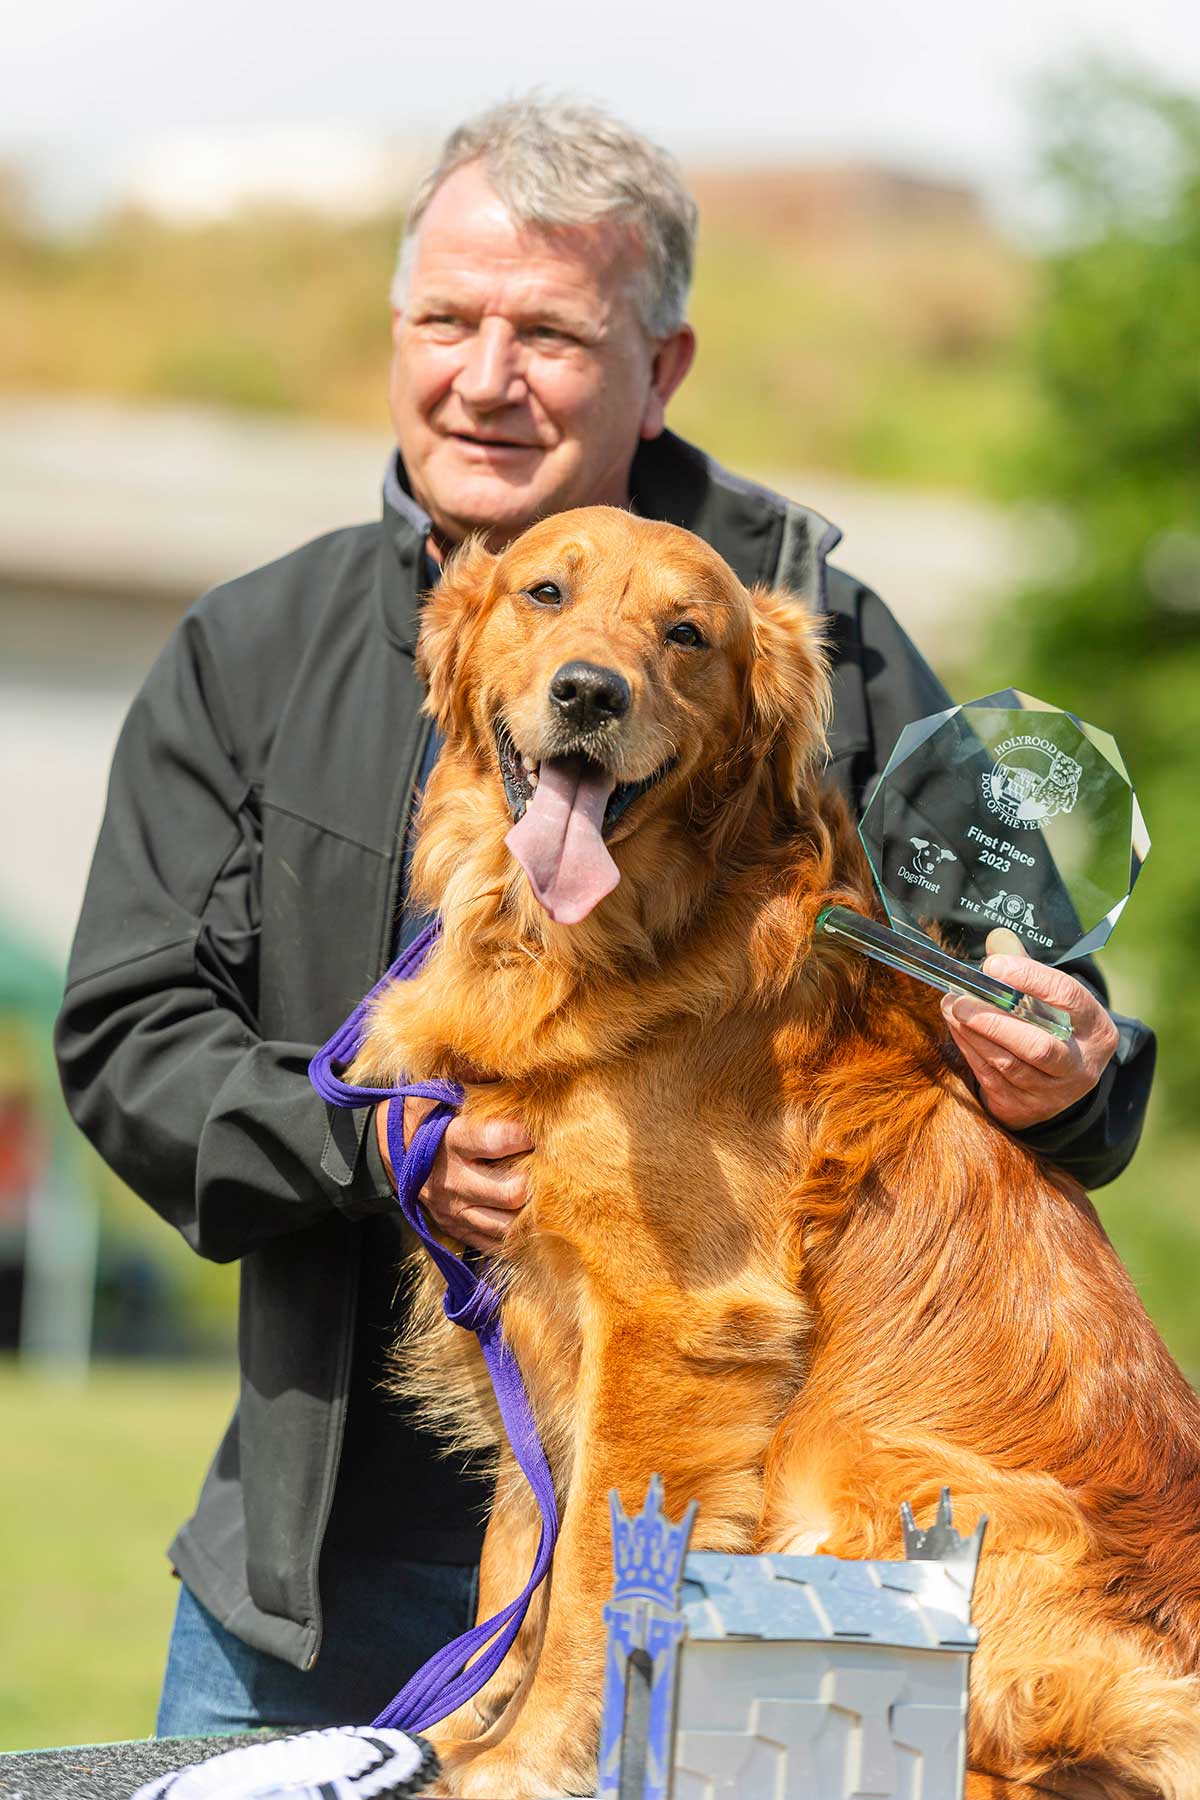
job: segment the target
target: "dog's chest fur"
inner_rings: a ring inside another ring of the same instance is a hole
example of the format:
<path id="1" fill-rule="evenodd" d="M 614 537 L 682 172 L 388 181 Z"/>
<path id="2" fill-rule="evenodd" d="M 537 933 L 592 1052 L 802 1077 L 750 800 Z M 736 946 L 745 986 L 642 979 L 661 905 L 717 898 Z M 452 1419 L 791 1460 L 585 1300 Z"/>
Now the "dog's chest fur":
<path id="1" fill-rule="evenodd" d="M 682 1394 L 703 1392 L 711 1417 L 717 1393 L 725 1392 L 730 1463 L 759 1466 L 778 1418 L 803 1377 L 808 1311 L 797 1280 L 799 1245 L 781 1235 L 781 1221 L 797 1216 L 784 1202 L 807 1156 L 804 1110 L 795 1099 L 794 1067 L 784 1083 L 786 1024 L 757 1011 L 725 1018 L 717 1031 L 700 1020 L 683 1020 L 576 1072 L 538 1070 L 518 1079 L 468 1085 L 466 1111 L 478 1119 L 521 1119 L 536 1146 L 528 1165 L 529 1199 L 505 1246 L 505 1334 L 524 1373 L 556 1476 L 563 1477 L 574 1459 L 573 1432 L 581 1427 L 581 1374 L 604 1361 L 616 1340 L 636 1343 L 677 1409 Z M 429 1307 L 408 1345 L 406 1389 L 424 1394 L 426 1412 L 460 1436 L 472 1414 L 479 1437 L 488 1435 L 486 1394 L 481 1411 L 478 1382 L 465 1379 L 474 1349 L 446 1336 L 431 1277 Z M 462 1366 L 462 1384 L 446 1384 L 447 1358 Z"/>

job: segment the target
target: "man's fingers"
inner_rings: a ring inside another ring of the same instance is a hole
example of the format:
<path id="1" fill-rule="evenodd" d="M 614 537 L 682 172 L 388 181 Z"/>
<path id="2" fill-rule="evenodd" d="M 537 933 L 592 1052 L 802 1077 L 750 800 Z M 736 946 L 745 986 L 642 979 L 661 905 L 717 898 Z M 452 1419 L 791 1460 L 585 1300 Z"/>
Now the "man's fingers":
<path id="1" fill-rule="evenodd" d="M 406 1096 L 403 1100 L 403 1134 L 406 1151 L 411 1145 L 413 1137 L 420 1123 L 434 1108 L 436 1104 L 434 1100 L 419 1096 Z"/>
<path id="2" fill-rule="evenodd" d="M 420 1197 L 437 1229 L 477 1250 L 497 1250 L 527 1199 L 527 1171 L 523 1159 L 535 1146 L 518 1121 L 474 1121 L 458 1116 L 450 1122 Z M 404 1115 L 405 1139 L 408 1146 L 418 1124 L 435 1103 L 415 1097 L 406 1098 Z M 386 1104 L 377 1109 L 376 1126 L 386 1161 Z"/>
<path id="3" fill-rule="evenodd" d="M 1005 1058 L 1043 1075 L 1065 1076 L 1077 1066 L 1078 1052 L 1072 1045 L 985 1002 L 960 995 L 943 1009 L 948 1022 L 974 1040 L 981 1040 L 977 1047 L 993 1067 L 1002 1067 Z M 995 1054 L 990 1056 L 984 1046 L 995 1046 Z M 956 1028 L 954 1035 L 962 1048 L 962 1041 Z"/>
<path id="4" fill-rule="evenodd" d="M 466 1163 L 480 1161 L 494 1161 L 531 1152 L 535 1145 L 520 1122 L 513 1120 L 481 1121 L 459 1114 L 449 1122 L 443 1141 L 447 1155 L 453 1155 Z M 406 1144 L 410 1142 L 417 1125 L 437 1103 L 424 1098 L 410 1097 L 405 1100 L 404 1120 Z"/>
<path id="5" fill-rule="evenodd" d="M 392 1163 L 387 1134 L 390 1101 L 384 1101 L 377 1104 L 374 1111 L 374 1123 L 377 1145 L 389 1180 L 394 1187 L 396 1180 L 395 1172 Z"/>
<path id="6" fill-rule="evenodd" d="M 996 1046 L 966 1029 L 952 1027 L 954 1038 L 977 1084 L 980 1099 L 988 1112 L 1002 1124 L 1012 1129 L 1020 1129 L 1037 1123 L 1063 1109 L 1056 1099 L 1048 1102 L 1045 1078 L 997 1050 Z"/>
<path id="7" fill-rule="evenodd" d="M 1030 994 L 1070 1013 L 1075 1024 L 1087 1028 L 1104 1011 L 1096 997 L 1083 984 L 1063 970 L 1051 967 L 1024 956 L 987 956 L 982 966 L 984 973 Z"/>
<path id="8" fill-rule="evenodd" d="M 523 1174 L 500 1177 L 490 1176 L 477 1165 L 450 1158 L 442 1175 L 436 1168 L 420 1197 L 436 1223 L 444 1230 L 479 1249 L 478 1233 L 487 1233 L 490 1248 L 514 1225 L 526 1199 L 526 1182 Z"/>
<path id="9" fill-rule="evenodd" d="M 533 1142 L 519 1122 L 514 1120 L 498 1120 L 478 1121 L 459 1114 L 448 1127 L 445 1140 L 448 1148 L 465 1160 L 495 1160 L 530 1152 L 534 1147 Z"/>
<path id="10" fill-rule="evenodd" d="M 524 1169 L 496 1171 L 487 1165 L 450 1158 L 447 1163 L 445 1175 L 438 1184 L 447 1194 L 455 1197 L 464 1203 L 515 1210 L 523 1205 L 526 1197 L 527 1179 Z"/>
<path id="11" fill-rule="evenodd" d="M 511 1213 L 503 1212 L 480 1206 L 471 1206 L 457 1209 L 454 1224 L 449 1227 L 451 1233 L 472 1248 L 485 1250 L 494 1248 L 502 1244 L 514 1221 Z"/>
<path id="12" fill-rule="evenodd" d="M 1051 968 L 1028 959 L 1001 956 L 984 960 L 984 971 L 1068 1012 L 1073 1026 L 1073 1041 L 1064 1046 L 1076 1065 L 1088 1069 L 1096 1079 L 1116 1051 L 1119 1039 L 1117 1027 L 1107 1010 L 1091 991 L 1064 970 Z M 1051 1068 L 1067 1066 L 1051 1064 Z"/>
<path id="13" fill-rule="evenodd" d="M 515 1222 L 515 1213 L 483 1205 L 464 1203 L 459 1196 L 449 1196 L 442 1192 L 435 1194 L 426 1190 L 422 1195 L 422 1201 L 435 1226 L 449 1236 L 479 1250 L 494 1250 L 500 1246 Z"/>
<path id="14" fill-rule="evenodd" d="M 1045 1072 L 1031 1066 L 1011 1051 L 965 1026 L 958 1026 L 951 1016 L 950 1025 L 954 1041 L 979 1081 L 991 1085 L 1001 1083 L 1014 1090 L 1033 1094 L 1044 1091 L 1046 1080 Z"/>
<path id="15" fill-rule="evenodd" d="M 1093 1088 L 1117 1045 L 1116 1027 L 1099 1001 L 1084 985 L 1064 971 L 1045 966 L 1004 944 L 1005 932 L 990 932 L 983 972 L 1066 1011 L 1071 1018 L 1074 1035 L 1066 1042 L 973 996 L 943 997 L 942 1012 L 954 1041 L 975 1077 L 983 1105 L 1001 1122 L 1016 1130 L 1055 1117 Z"/>
<path id="16" fill-rule="evenodd" d="M 960 1043 L 957 1036 L 954 1041 L 958 1044 L 963 1056 L 976 1080 L 981 1086 L 996 1079 L 991 1064 L 980 1053 L 977 1047 L 964 1035 L 964 1041 Z"/>

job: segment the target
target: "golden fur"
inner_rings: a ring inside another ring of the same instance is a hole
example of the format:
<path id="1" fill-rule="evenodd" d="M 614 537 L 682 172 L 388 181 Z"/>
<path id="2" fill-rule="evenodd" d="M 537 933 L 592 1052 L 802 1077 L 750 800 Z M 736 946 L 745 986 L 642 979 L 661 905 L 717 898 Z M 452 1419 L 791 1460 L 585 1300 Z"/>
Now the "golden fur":
<path id="1" fill-rule="evenodd" d="M 972 1670 L 969 1794 L 976 1800 L 1040 1791 L 1076 1800 L 1196 1800 L 1200 1778 L 1200 1409 L 1152 1328 L 1083 1191 L 993 1124 L 951 1058 L 935 995 L 812 934 L 817 911 L 832 900 L 873 911 L 868 872 L 844 808 L 817 780 L 828 691 L 816 622 L 788 595 L 745 591 L 715 553 L 686 532 L 598 507 L 538 524 L 498 558 L 468 545 L 429 601 L 419 654 L 432 708 L 448 738 L 424 797 L 414 876 L 419 899 L 442 910 L 445 934 L 421 977 L 381 997 L 355 1077 L 460 1076 L 474 1118 L 521 1119 L 537 1147 L 528 1162 L 529 1200 L 504 1246 L 504 1329 L 523 1370 L 559 1491 L 563 1524 L 552 1577 L 503 1668 L 476 1700 L 435 1732 L 453 1795 L 592 1793 L 609 1557 L 606 1492 L 640 1506 L 651 1470 L 662 1471 L 670 1511 L 699 1499 L 696 1548 L 899 1556 L 901 1500 L 925 1518 L 948 1481 L 962 1529 L 984 1510 L 991 1518 L 975 1600 L 983 1640 Z M 553 924 L 503 843 L 510 821 L 492 729 L 503 716 L 520 748 L 541 755 L 548 677 L 575 656 L 620 669 L 634 700 L 610 754 L 621 779 L 637 780 L 675 756 L 674 768 L 619 821 L 611 841 L 621 883 L 580 925 Z M 496 1443 L 498 1420 L 474 1340 L 443 1322 L 431 1268 L 401 1377 L 439 1428 L 461 1441 Z M 498 1491 L 483 1555 L 481 1618 L 516 1594 L 532 1563 L 537 1511 L 503 1446 Z M 702 626 L 705 650 L 664 641 L 680 617 Z M 527 590 L 555 580 L 565 603 L 535 606 Z"/>

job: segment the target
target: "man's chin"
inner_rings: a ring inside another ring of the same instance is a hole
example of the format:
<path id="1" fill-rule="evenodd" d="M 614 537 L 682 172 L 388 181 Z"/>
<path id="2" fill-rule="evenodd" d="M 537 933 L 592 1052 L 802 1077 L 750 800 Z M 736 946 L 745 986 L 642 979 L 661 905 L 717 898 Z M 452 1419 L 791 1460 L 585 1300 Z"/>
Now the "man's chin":
<path id="1" fill-rule="evenodd" d="M 448 543 L 458 542 L 475 532 L 483 536 L 492 550 L 502 548 L 540 518 L 563 509 L 558 483 L 529 479 L 529 471 L 514 468 L 509 474 L 500 469 L 482 479 L 477 472 L 464 472 L 461 478 L 431 495 L 432 505 L 426 502 L 438 534 Z"/>

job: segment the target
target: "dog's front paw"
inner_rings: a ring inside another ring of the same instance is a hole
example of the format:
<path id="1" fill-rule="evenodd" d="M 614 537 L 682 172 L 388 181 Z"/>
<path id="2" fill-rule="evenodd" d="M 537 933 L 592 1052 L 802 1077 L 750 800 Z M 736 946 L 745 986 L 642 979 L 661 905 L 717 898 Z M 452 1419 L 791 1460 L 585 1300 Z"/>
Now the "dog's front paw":
<path id="1" fill-rule="evenodd" d="M 473 1698 L 422 1734 L 432 1744 L 444 1766 L 446 1757 L 465 1750 L 478 1749 L 480 1740 L 494 1721 L 494 1717 L 485 1715 Z"/>
<path id="2" fill-rule="evenodd" d="M 479 1751 L 468 1745 L 460 1747 L 468 1754 L 460 1760 L 453 1752 L 443 1767 L 447 1784 L 445 1792 L 465 1800 L 560 1800 L 567 1795 L 585 1796 L 595 1794 L 595 1763 L 577 1756 L 561 1759 L 553 1755 L 535 1757 L 522 1754 L 518 1748 L 503 1744 L 493 1749 Z"/>
<path id="3" fill-rule="evenodd" d="M 441 1773 L 439 1779 L 422 1792 L 432 1800 L 445 1800 L 461 1793 L 457 1778 L 466 1763 L 479 1754 L 478 1742 L 441 1734 L 439 1728 L 424 1734 L 436 1753 Z"/>

